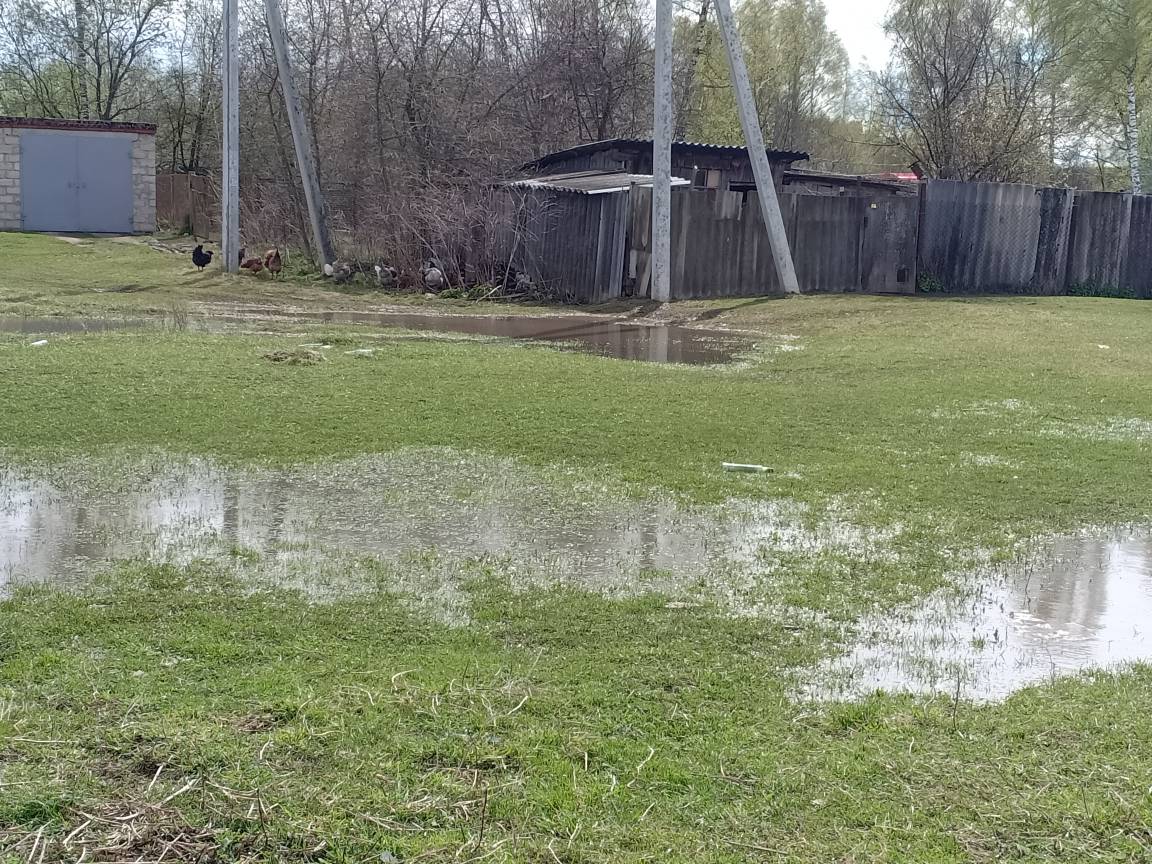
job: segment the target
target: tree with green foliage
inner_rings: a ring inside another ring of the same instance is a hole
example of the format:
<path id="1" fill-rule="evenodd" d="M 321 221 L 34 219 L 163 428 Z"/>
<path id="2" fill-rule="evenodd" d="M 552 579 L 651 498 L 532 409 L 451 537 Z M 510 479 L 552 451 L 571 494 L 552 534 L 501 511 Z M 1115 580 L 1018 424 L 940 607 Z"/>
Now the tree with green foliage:
<path id="1" fill-rule="evenodd" d="M 748 0 L 736 10 L 760 123 L 767 141 L 774 147 L 807 149 L 820 144 L 830 119 L 840 116 L 849 90 L 850 68 L 846 54 L 837 36 L 828 28 L 825 9 L 820 0 Z M 678 127 L 687 136 L 709 141 L 734 141 L 742 137 L 722 42 L 715 24 L 702 12 L 697 18 L 677 18 L 676 38 L 681 74 L 677 83 L 677 104 L 682 115 Z"/>
<path id="2" fill-rule="evenodd" d="M 1141 102 L 1148 96 L 1152 69 L 1152 0 L 1065 0 L 1060 9 L 1065 21 L 1074 22 L 1078 36 L 1071 44 L 1067 65 L 1070 88 L 1069 97 L 1095 137 L 1111 142 L 1124 155 L 1131 191 L 1141 193 L 1143 186 L 1141 135 L 1142 131 Z"/>

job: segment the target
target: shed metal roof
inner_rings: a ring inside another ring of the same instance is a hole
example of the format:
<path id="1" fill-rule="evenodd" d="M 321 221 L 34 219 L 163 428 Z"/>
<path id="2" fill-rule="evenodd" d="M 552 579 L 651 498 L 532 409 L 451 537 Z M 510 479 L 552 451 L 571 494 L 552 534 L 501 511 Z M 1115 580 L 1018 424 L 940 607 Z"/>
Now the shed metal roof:
<path id="1" fill-rule="evenodd" d="M 626 191 L 632 186 L 651 186 L 653 181 L 652 175 L 620 172 L 583 171 L 507 181 L 503 185 L 521 188 L 534 188 L 590 195 L 603 194 Z M 690 180 L 672 177 L 672 187 L 690 185 Z"/>
<path id="2" fill-rule="evenodd" d="M 615 138 L 582 144 L 545 155 L 524 165 L 523 169 L 541 168 L 573 157 L 612 149 L 639 150 L 652 147 L 652 139 L 626 138 Z M 747 148 L 742 145 L 730 145 L 683 141 L 674 141 L 672 145 L 673 152 L 685 154 L 724 155 L 735 157 L 747 154 Z M 770 161 L 805 161 L 809 159 L 809 154 L 803 151 L 766 149 Z"/>

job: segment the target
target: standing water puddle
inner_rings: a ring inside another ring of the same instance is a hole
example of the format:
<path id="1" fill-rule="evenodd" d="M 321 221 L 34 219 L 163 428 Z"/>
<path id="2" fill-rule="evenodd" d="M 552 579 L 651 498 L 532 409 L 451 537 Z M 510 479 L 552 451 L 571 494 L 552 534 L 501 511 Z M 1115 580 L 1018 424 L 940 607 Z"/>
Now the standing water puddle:
<path id="1" fill-rule="evenodd" d="M 378 313 L 347 311 L 304 312 L 300 311 L 243 310 L 213 317 L 188 316 L 186 327 L 190 329 L 214 330 L 274 323 L 321 323 L 364 326 L 381 329 L 458 334 L 554 344 L 559 348 L 621 359 L 647 362 L 704 365 L 726 364 L 753 349 L 752 343 L 746 338 L 724 332 L 667 325 L 634 324 L 585 315 L 551 316 L 475 316 L 420 313 Z M 44 334 L 133 329 L 164 326 L 164 319 L 30 318 L 0 317 L 0 333 Z"/>
<path id="2" fill-rule="evenodd" d="M 61 465 L 0 467 L 0 586 L 26 582 L 83 583 L 123 558 L 182 565 L 199 558 L 225 563 L 253 581 L 301 588 L 321 597 L 383 585 L 439 619 L 455 623 L 468 618 L 467 582 L 488 567 L 516 588 L 568 585 L 614 597 L 658 593 L 682 602 L 714 604 L 734 614 L 807 621 L 812 614 L 784 606 L 778 588 L 781 576 L 808 565 L 844 581 L 856 570 L 894 562 L 893 534 L 869 530 L 829 515 L 818 519 L 802 504 L 786 500 L 689 507 L 666 498 L 639 498 L 579 472 L 531 469 L 513 460 L 434 448 L 288 468 L 228 467 L 205 459 L 152 456 L 79 460 Z M 805 673 L 800 696 L 817 699 L 859 698 L 877 690 L 992 700 L 1057 675 L 1152 658 L 1152 530 L 1085 533 L 1039 541 L 1025 560 L 996 574 L 974 574 L 959 591 L 940 591 L 916 606 L 868 617 L 855 628 L 856 640 L 848 651 Z"/>
<path id="3" fill-rule="evenodd" d="M 255 560 L 276 580 L 321 593 L 330 590 L 316 574 L 354 574 L 356 560 L 390 564 L 396 589 L 448 608 L 436 610 L 451 617 L 458 598 L 462 564 L 479 558 L 497 561 L 518 587 L 567 584 L 615 596 L 657 592 L 715 603 L 746 614 L 763 598 L 761 548 L 800 552 L 829 550 L 858 557 L 872 554 L 872 534 L 847 523 L 806 519 L 806 507 L 794 502 L 733 502 L 724 506 L 686 507 L 667 499 L 634 499 L 581 475 L 537 472 L 510 460 L 440 449 L 411 451 L 287 469 L 232 468 L 201 459 L 89 460 L 69 466 L 0 468 L 0 582 L 81 582 L 119 558 L 185 563 L 195 558 Z"/>
<path id="4" fill-rule="evenodd" d="M 980 583 L 972 593 L 940 592 L 901 614 L 879 614 L 859 624 L 857 642 L 848 653 L 823 665 L 805 695 L 818 698 L 860 698 L 878 690 L 924 694 L 941 693 L 979 701 L 999 700 L 1020 688 L 1086 669 L 1103 668 L 1152 658 L 1152 529 L 1083 533 L 1044 540 L 1024 562 L 1011 565 L 996 581 Z"/>
<path id="5" fill-rule="evenodd" d="M 61 333 L 81 333 L 143 328 L 151 325 L 145 319 L 115 319 L 52 317 L 26 317 L 0 316 L 0 333 L 9 333 L 33 335 L 41 335 Z"/>

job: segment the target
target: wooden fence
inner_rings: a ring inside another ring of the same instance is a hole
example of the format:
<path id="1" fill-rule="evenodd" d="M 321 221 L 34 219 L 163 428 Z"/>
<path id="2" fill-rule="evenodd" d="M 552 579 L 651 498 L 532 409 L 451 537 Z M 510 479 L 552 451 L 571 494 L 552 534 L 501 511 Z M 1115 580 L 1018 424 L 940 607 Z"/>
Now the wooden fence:
<path id="1" fill-rule="evenodd" d="M 498 246 L 498 256 L 509 261 L 564 302 L 601 303 L 621 296 L 625 259 L 625 243 L 629 198 L 627 191 L 590 196 L 545 190 L 509 189 L 507 199 L 516 209 L 515 216 L 504 221 L 509 228 L 515 226 L 515 235 L 505 234 Z M 484 257 L 473 252 L 472 258 Z"/>
<path id="2" fill-rule="evenodd" d="M 1106 294 L 1152 299 L 1152 197 L 1005 184 L 933 180 L 909 188 L 907 194 L 815 195 L 784 191 L 779 200 L 801 288 L 805 292 L 911 293 L 917 290 L 949 293 Z M 469 251 L 475 260 L 494 254 L 525 271 L 568 301 L 597 303 L 627 294 L 647 296 L 650 279 L 650 188 L 635 187 L 629 192 L 593 195 L 540 191 L 509 198 L 508 230 Z M 769 295 L 781 292 L 755 192 L 685 189 L 673 192 L 672 299 Z M 216 197 L 211 178 L 194 175 L 162 175 L 157 177 L 157 214 L 160 224 L 204 237 L 219 235 Z"/>
<path id="3" fill-rule="evenodd" d="M 965 183 L 956 181 L 932 181 L 922 184 L 918 263 L 922 290 L 952 293 L 1017 293 L 1040 294 L 1095 293 L 1152 298 L 1152 196 L 1135 196 L 1125 193 L 1084 192 L 1058 188 L 1042 188 L 1021 184 Z"/>
<path id="4" fill-rule="evenodd" d="M 910 293 L 915 290 L 915 263 L 917 228 L 917 200 L 915 196 L 827 196 L 785 193 L 779 199 L 802 292 L 849 292 Z M 755 191 L 684 190 L 673 193 L 671 294 L 673 299 L 766 295 L 781 291 Z M 628 276 L 640 296 L 646 294 L 650 272 L 650 188 L 634 188 L 632 194 L 628 264 Z"/>
<path id="5" fill-rule="evenodd" d="M 219 236 L 219 200 L 217 190 L 211 178 L 206 175 L 186 174 L 158 174 L 156 178 L 156 201 L 157 223 L 167 229 L 204 238 Z"/>

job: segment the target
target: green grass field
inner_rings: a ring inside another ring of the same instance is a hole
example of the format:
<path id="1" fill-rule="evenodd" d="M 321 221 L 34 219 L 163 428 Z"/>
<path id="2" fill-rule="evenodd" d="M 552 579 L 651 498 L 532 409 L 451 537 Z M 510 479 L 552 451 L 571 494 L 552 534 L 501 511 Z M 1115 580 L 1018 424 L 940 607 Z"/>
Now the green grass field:
<path id="1" fill-rule="evenodd" d="M 747 362 L 718 368 L 639 364 L 520 344 L 390 338 L 356 327 L 204 334 L 158 330 L 53 336 L 34 349 L 29 336 L 0 333 L 0 453 L 4 465 L 105 465 L 155 452 L 202 456 L 224 466 L 342 465 L 365 454 L 455 451 L 505 459 L 556 484 L 559 496 L 667 497 L 689 508 L 735 499 L 797 501 L 812 520 L 845 518 L 892 554 L 845 560 L 817 549 L 783 555 L 754 590 L 779 615 L 733 615 L 721 605 L 641 590 L 611 596 L 566 585 L 524 588 L 521 562 L 493 555 L 449 563 L 468 615 L 445 623 L 405 599 L 390 568 L 373 569 L 369 586 L 320 602 L 286 586 L 256 586 L 243 577 L 261 555 L 250 548 L 179 564 L 127 559 L 68 589 L 22 585 L 0 602 L 0 863 L 81 861 L 564 862 L 1126 862 L 1152 859 L 1152 667 L 1061 678 L 995 703 L 878 694 L 859 701 L 808 703 L 792 696 L 809 669 L 840 650 L 858 618 L 949 585 L 956 562 L 1013 554 L 1020 539 L 1087 526 L 1152 520 L 1152 303 L 1081 298 L 927 299 L 835 296 L 674 304 L 664 315 L 753 332 L 762 345 Z M 326 308 L 387 305 L 389 298 L 335 294 L 316 283 L 258 284 L 192 273 L 187 261 L 139 245 L 0 234 L 0 315 L 162 313 L 235 299 Z M 334 345 L 318 365 L 271 364 L 263 355 L 307 341 Z M 770 464 L 769 474 L 725 474 L 722 460 Z"/>

